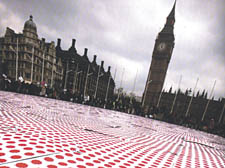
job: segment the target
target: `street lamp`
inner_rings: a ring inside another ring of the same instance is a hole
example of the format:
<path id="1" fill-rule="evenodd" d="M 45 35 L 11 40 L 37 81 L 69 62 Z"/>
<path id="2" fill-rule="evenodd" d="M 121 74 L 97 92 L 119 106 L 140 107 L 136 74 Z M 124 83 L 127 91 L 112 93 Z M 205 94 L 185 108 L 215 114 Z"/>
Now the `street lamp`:
<path id="1" fill-rule="evenodd" d="M 33 69 L 34 55 L 34 47 L 33 45 L 32 52 L 32 60 L 31 73 L 31 82 L 32 84 L 33 76 Z"/>
<path id="2" fill-rule="evenodd" d="M 88 68 L 88 69 L 86 77 L 85 85 L 84 92 L 84 97 L 86 95 L 86 91 L 87 85 L 88 76 L 92 75 L 94 73 L 89 73 L 90 65 L 89 63 Z"/>
<path id="3" fill-rule="evenodd" d="M 60 73 L 55 70 L 53 70 L 52 81 L 51 82 L 51 86 L 53 89 L 53 81 L 54 77 L 53 77 L 55 72 L 55 74 L 57 74 L 61 75 L 61 73 Z"/>
<path id="4" fill-rule="evenodd" d="M 53 82 L 54 70 L 54 59 L 53 57 L 52 68 L 51 81 L 51 88 L 53 88 Z"/>
<path id="5" fill-rule="evenodd" d="M 18 79 L 18 36 L 16 40 L 17 44 L 16 51 L 15 50 L 11 45 L 10 48 L 16 55 L 16 82 Z"/>
<path id="6" fill-rule="evenodd" d="M 123 68 L 122 76 L 120 84 L 120 89 L 122 86 L 123 79 L 125 68 Z M 120 94 L 120 90 L 118 90 L 118 95 L 117 99 L 119 102 Z"/>
<path id="7" fill-rule="evenodd" d="M 105 100 L 107 103 L 107 100 L 109 88 L 111 77 L 110 75 L 109 78 L 107 88 Z"/>
<path id="8" fill-rule="evenodd" d="M 70 72 L 74 70 L 68 70 L 67 72 L 66 70 L 66 75 L 65 80 L 64 89 L 66 89 L 67 81 L 69 71 Z"/>
<path id="9" fill-rule="evenodd" d="M 148 85 L 153 81 L 151 80 L 149 80 L 146 85 L 146 90 L 145 88 L 144 96 L 142 104 L 143 107 L 145 102 L 147 91 Z"/>
<path id="10" fill-rule="evenodd" d="M 66 73 L 64 87 L 65 90 L 66 88 L 66 87 L 68 75 L 69 71 L 70 72 L 74 70 L 68 70 L 69 68 L 68 60 L 67 59 L 67 64 Z M 74 61 L 71 62 L 74 63 Z"/>
<path id="11" fill-rule="evenodd" d="M 96 99 L 98 86 L 99 80 L 100 77 L 104 75 L 103 72 L 101 75 L 100 72 L 101 66 L 99 66 L 98 74 L 96 86 L 94 98 Z"/>
<path id="12" fill-rule="evenodd" d="M 80 64 L 77 64 L 76 70 L 74 78 L 73 91 L 74 94 L 75 92 L 77 79 L 77 75 L 81 73 L 82 71 L 77 72 L 78 70 L 78 65 Z"/>
<path id="13" fill-rule="evenodd" d="M 43 82 L 44 76 L 44 67 L 45 55 L 45 51 L 47 50 L 44 50 L 43 55 L 42 65 L 42 69 L 41 82 Z"/>

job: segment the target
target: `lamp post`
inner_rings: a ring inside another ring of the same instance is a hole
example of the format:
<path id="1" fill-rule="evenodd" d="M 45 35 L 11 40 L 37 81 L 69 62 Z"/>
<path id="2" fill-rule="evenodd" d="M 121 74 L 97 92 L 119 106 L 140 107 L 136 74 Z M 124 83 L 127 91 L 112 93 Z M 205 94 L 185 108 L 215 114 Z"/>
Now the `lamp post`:
<path id="1" fill-rule="evenodd" d="M 137 78 L 138 70 L 137 70 L 134 82 L 133 88 L 131 93 L 132 93 L 130 97 L 130 104 L 132 101 L 135 89 L 136 82 Z"/>
<path id="2" fill-rule="evenodd" d="M 74 70 L 68 70 L 67 72 L 66 70 L 66 75 L 65 80 L 64 89 L 66 89 L 67 81 L 69 71 L 70 72 Z"/>
<path id="3" fill-rule="evenodd" d="M 53 82 L 54 70 L 54 59 L 53 57 L 52 68 L 51 81 L 51 88 L 53 88 Z"/>
<path id="4" fill-rule="evenodd" d="M 185 117 L 187 117 L 188 116 L 191 105 L 194 95 L 196 89 L 199 79 L 198 77 L 194 88 L 192 97 L 191 98 L 186 112 Z"/>
<path id="5" fill-rule="evenodd" d="M 178 91 L 179 91 L 182 78 L 182 76 L 181 74 L 178 86 L 178 89 L 175 95 L 173 103 L 171 109 L 170 114 L 174 113 L 173 112 L 174 107 L 178 93 Z"/>
<path id="6" fill-rule="evenodd" d="M 204 111 L 201 121 L 203 121 L 205 117 L 205 115 L 207 111 L 210 101 L 212 97 L 213 92 L 216 84 L 216 79 L 215 81 L 212 88 L 209 98 Z"/>
<path id="7" fill-rule="evenodd" d="M 70 72 L 74 70 L 68 70 L 69 68 L 69 61 L 68 63 L 69 60 L 67 58 L 67 62 L 66 73 L 64 87 L 65 90 L 67 86 L 67 82 L 68 74 Z M 74 60 L 70 61 L 73 63 L 74 63 Z"/>
<path id="8" fill-rule="evenodd" d="M 86 77 L 85 85 L 84 92 L 84 97 L 86 95 L 86 91 L 87 85 L 88 76 L 92 75 L 92 73 L 89 73 L 90 65 L 89 63 L 88 68 L 88 69 Z"/>
<path id="9" fill-rule="evenodd" d="M 223 114 L 225 110 L 225 102 L 222 110 L 221 113 L 218 123 L 219 125 L 222 119 Z"/>
<path id="10" fill-rule="evenodd" d="M 74 94 L 76 89 L 77 76 L 78 74 L 82 72 L 82 71 L 77 72 L 78 70 L 78 66 L 79 64 L 77 62 L 76 72 L 75 70 L 74 78 L 73 91 Z"/>
<path id="11" fill-rule="evenodd" d="M 109 74 L 109 78 L 107 88 L 105 100 L 106 103 L 107 101 L 107 100 L 109 88 L 111 77 Z"/>
<path id="12" fill-rule="evenodd" d="M 18 79 L 18 36 L 16 40 L 16 44 L 17 48 L 16 46 L 16 52 L 14 48 L 13 49 L 11 45 L 10 48 L 16 55 L 16 82 Z"/>
<path id="13" fill-rule="evenodd" d="M 32 84 L 33 76 L 33 69 L 34 55 L 34 47 L 33 45 L 32 52 L 32 59 L 31 72 L 31 80 L 30 78 Z"/>
<path id="14" fill-rule="evenodd" d="M 100 72 L 101 66 L 99 66 L 98 74 L 96 86 L 94 98 L 96 99 L 97 93 L 98 88 L 99 78 L 105 74 L 100 74 Z"/>
<path id="15" fill-rule="evenodd" d="M 65 74 L 66 73 L 64 86 L 64 89 L 66 89 L 67 79 L 68 67 L 69 69 L 68 65 L 69 67 L 68 63 L 68 59 L 67 61 L 67 65 L 66 70 Z"/>
<path id="16" fill-rule="evenodd" d="M 164 89 L 162 89 L 159 96 L 157 104 L 156 108 L 157 107 L 158 109 L 160 102 L 162 96 L 163 90 Z"/>
<path id="17" fill-rule="evenodd" d="M 144 107 L 145 99 L 148 86 L 148 84 L 152 82 L 152 80 L 150 80 L 151 70 L 150 70 L 148 75 L 146 85 L 144 90 L 144 94 L 142 102 L 142 107 Z"/>
<path id="18" fill-rule="evenodd" d="M 146 86 L 146 90 L 145 90 L 143 99 L 142 106 L 143 107 L 145 102 L 147 91 L 148 85 L 153 81 L 151 80 L 147 82 Z"/>
<path id="19" fill-rule="evenodd" d="M 43 81 L 44 75 L 44 66 L 45 56 L 45 52 L 44 50 L 43 55 L 42 68 L 41 83 Z"/>
<path id="20" fill-rule="evenodd" d="M 120 84 L 120 89 L 122 86 L 123 79 L 125 68 L 123 68 L 122 76 Z M 118 95 L 117 100 L 119 101 L 120 94 L 120 90 L 118 90 Z"/>
<path id="21" fill-rule="evenodd" d="M 50 80 L 52 80 L 51 83 L 51 87 L 53 87 L 53 82 L 52 82 L 54 80 L 54 73 L 57 74 L 61 75 L 61 73 L 60 73 L 55 70 L 53 70 L 53 72 L 52 79 Z"/>

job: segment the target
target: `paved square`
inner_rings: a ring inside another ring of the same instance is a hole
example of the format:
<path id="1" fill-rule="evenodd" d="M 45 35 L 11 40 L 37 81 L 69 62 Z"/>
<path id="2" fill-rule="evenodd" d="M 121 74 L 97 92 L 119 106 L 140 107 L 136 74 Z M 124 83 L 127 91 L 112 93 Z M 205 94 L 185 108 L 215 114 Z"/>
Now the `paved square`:
<path id="1" fill-rule="evenodd" d="M 225 168 L 225 139 L 218 136 L 175 125 L 170 124 L 133 115 L 74 103 L 40 97 L 0 91 L 0 168 L 15 167 L 19 168 L 26 167 L 46 167 L 50 168 L 63 167 L 77 167 L 81 168 L 88 167 L 119 167 L 121 168 L 137 167 L 181 168 L 192 168 L 196 167 L 221 168 Z"/>

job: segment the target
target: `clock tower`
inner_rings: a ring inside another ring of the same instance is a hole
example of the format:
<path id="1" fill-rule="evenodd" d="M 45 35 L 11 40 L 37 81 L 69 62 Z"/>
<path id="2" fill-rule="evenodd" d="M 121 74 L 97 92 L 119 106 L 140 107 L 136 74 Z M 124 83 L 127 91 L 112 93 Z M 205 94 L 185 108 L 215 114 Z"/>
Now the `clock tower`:
<path id="1" fill-rule="evenodd" d="M 154 50 L 153 49 L 152 59 L 144 91 L 142 99 L 142 106 L 145 112 L 147 112 L 149 108 L 153 106 L 157 106 L 158 101 L 160 93 L 162 90 L 166 75 L 168 67 L 170 61 L 174 46 L 174 39 L 175 41 L 173 30 L 174 30 L 175 16 L 175 12 L 176 0 L 170 13 L 167 18 L 166 23 L 161 31 L 158 35 L 155 41 Z"/>

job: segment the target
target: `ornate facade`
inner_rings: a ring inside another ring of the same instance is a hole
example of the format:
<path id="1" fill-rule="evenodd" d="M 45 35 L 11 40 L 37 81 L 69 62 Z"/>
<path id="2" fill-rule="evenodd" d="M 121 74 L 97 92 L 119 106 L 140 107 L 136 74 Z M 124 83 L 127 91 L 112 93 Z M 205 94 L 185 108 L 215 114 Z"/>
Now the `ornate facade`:
<path id="1" fill-rule="evenodd" d="M 205 111 L 205 114 L 204 121 L 208 121 L 212 118 L 214 119 L 216 123 L 225 123 L 225 113 L 224 115 L 225 100 L 224 98 L 217 100 L 207 98 L 207 93 L 204 93 L 205 91 L 201 94 L 200 95 L 198 91 L 194 96 L 190 94 L 188 94 L 188 90 L 184 93 L 183 94 L 180 90 L 178 91 L 176 99 L 175 98 L 176 92 L 172 93 L 172 88 L 167 92 L 163 91 L 161 97 L 158 107 L 160 108 L 163 113 L 169 113 L 173 115 L 174 116 L 178 116 L 178 118 L 184 117 L 186 116 L 192 118 L 197 122 L 201 122 L 204 113 Z M 209 103 L 207 108 L 206 109 L 207 103 Z"/>
<path id="2" fill-rule="evenodd" d="M 56 59 L 56 51 L 54 42 L 46 43 L 44 38 L 40 39 L 38 37 L 36 24 L 33 22 L 33 18 L 34 17 L 30 16 L 29 20 L 24 23 L 23 33 L 16 33 L 11 29 L 7 27 L 4 37 L 0 37 L 0 55 L 1 61 L 5 68 L 2 71 L 7 74 L 7 76 L 13 79 L 17 80 L 21 77 L 23 77 L 24 81 L 28 83 L 35 83 L 33 84 L 41 83 L 45 83 L 49 86 L 53 87 L 55 85 L 61 86 L 60 82 L 62 81 L 63 73 L 62 64 L 60 59 Z"/>
<path id="3" fill-rule="evenodd" d="M 63 50 L 61 47 L 61 39 L 58 39 L 57 45 L 56 48 L 56 52 L 57 58 L 63 59 L 62 60 L 64 72 L 63 79 L 63 87 L 73 93 L 85 96 L 89 96 L 96 99 L 100 99 L 103 101 L 107 100 L 113 96 L 115 85 L 115 83 L 112 77 L 110 70 L 110 66 L 109 66 L 107 71 L 105 71 L 104 66 L 104 61 L 101 61 L 101 65 L 98 65 L 96 61 L 97 57 L 95 54 L 94 57 L 92 61 L 90 61 L 87 55 L 89 50 L 85 47 L 83 55 L 78 54 L 75 46 L 76 40 L 72 38 L 72 43 L 71 47 L 67 50 Z"/>

